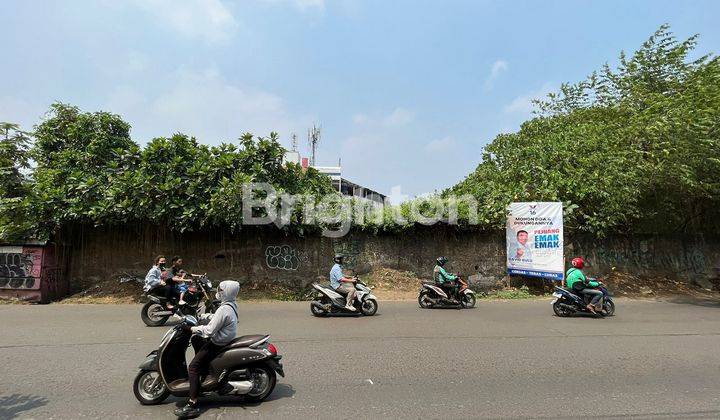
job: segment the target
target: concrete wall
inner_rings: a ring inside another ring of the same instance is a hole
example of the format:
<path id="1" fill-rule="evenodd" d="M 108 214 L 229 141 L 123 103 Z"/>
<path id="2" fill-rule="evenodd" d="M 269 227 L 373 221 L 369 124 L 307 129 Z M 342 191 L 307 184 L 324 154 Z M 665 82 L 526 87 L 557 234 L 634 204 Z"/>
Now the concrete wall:
<path id="1" fill-rule="evenodd" d="M 128 274 L 144 276 L 157 254 L 182 256 L 189 271 L 199 273 L 206 272 L 213 280 L 234 279 L 243 282 L 277 282 L 299 288 L 326 277 L 336 251 L 345 254 L 347 266 L 362 274 L 369 272 L 376 265 L 407 271 L 429 278 L 435 257 L 442 255 L 451 257 L 451 269 L 469 275 L 477 286 L 489 287 L 505 276 L 505 254 L 504 233 L 457 232 L 448 227 L 424 227 L 402 234 L 376 236 L 356 231 L 339 240 L 315 236 L 299 237 L 272 229 L 248 229 L 235 236 L 218 231 L 180 234 L 152 226 L 125 226 L 121 228 L 101 228 L 75 227 L 63 233 L 63 242 L 71 246 L 69 276 L 73 290 L 79 290 L 92 285 L 104 278 Z M 677 238 L 640 237 L 633 239 L 618 237 L 601 240 L 581 236 L 566 239 L 565 256 L 582 255 L 591 261 L 593 274 L 607 273 L 612 267 L 641 275 L 664 276 L 686 280 L 713 278 L 720 255 L 720 244 L 717 240 L 709 241 L 701 237 Z"/>

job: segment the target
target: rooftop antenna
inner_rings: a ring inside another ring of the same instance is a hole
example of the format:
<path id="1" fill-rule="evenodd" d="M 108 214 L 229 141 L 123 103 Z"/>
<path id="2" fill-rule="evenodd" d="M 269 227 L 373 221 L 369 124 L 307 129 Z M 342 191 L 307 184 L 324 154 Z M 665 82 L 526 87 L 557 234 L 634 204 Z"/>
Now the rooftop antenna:
<path id="1" fill-rule="evenodd" d="M 316 156 L 317 146 L 320 140 L 321 136 L 321 127 L 313 124 L 312 128 L 308 129 L 308 145 L 311 151 L 311 165 L 315 167 L 316 161 Z"/>
<path id="2" fill-rule="evenodd" d="M 294 133 L 292 133 L 291 136 L 291 145 L 292 151 L 298 151 L 298 142 L 297 135 Z"/>

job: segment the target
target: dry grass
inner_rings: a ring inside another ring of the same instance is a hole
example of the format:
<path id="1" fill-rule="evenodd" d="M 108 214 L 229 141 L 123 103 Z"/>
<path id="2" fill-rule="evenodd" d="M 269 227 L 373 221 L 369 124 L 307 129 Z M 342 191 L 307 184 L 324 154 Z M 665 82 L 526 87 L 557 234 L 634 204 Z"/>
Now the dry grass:
<path id="1" fill-rule="evenodd" d="M 375 269 L 365 276 L 361 277 L 367 284 L 374 287 L 373 292 L 380 300 L 393 301 L 416 300 L 422 280 L 414 273 L 407 271 L 402 271 L 381 267 Z"/>
<path id="2" fill-rule="evenodd" d="M 15 298 L 0 298 L 0 305 L 27 305 L 31 303 L 27 301 Z"/>
<path id="3" fill-rule="evenodd" d="M 125 304 L 141 302 L 144 294 L 140 283 L 132 281 L 120 283 L 120 277 L 113 277 L 74 294 L 60 301 L 59 303 L 68 304 Z"/>

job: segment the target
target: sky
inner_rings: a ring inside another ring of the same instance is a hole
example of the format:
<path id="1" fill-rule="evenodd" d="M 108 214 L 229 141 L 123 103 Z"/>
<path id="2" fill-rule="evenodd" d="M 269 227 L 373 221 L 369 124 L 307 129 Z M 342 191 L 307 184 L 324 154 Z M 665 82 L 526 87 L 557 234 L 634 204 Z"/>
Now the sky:
<path id="1" fill-rule="evenodd" d="M 109 111 L 120 115 L 132 125 L 132 139 L 141 144 L 179 132 L 195 136 L 199 142 L 212 145 L 234 141 L 247 131 L 263 137 L 276 130 L 284 146 L 289 147 L 292 132 L 298 137 L 302 154 L 307 155 L 307 129 L 316 123 L 323 131 L 317 154 L 318 165 L 343 165 L 343 177 L 386 194 L 391 192 L 396 200 L 439 191 L 460 181 L 480 163 L 484 146 L 500 133 L 516 131 L 532 114 L 531 100 L 554 90 L 563 82 L 578 82 L 607 62 L 614 64 L 621 50 L 634 51 L 664 22 L 682 39 L 700 33 L 700 53 L 720 51 L 720 1 L 611 1 L 309 0 L 101 0 L 39 1 L 4 0 L 0 2 L 0 120 L 18 123 L 27 131 L 40 121 L 51 103 L 59 101 L 79 106 L 84 111 Z"/>

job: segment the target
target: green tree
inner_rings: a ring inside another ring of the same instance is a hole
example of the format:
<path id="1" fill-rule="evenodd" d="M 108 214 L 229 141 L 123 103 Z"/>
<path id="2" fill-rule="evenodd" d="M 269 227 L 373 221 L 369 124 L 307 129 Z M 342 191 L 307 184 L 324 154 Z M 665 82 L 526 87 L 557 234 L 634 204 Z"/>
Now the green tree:
<path id="1" fill-rule="evenodd" d="M 664 24 L 629 58 L 622 54 L 616 70 L 607 65 L 579 83 L 562 85 L 559 91 L 537 102 L 537 117 L 523 124 L 518 132 L 499 136 L 485 148 L 482 164 L 462 182 L 445 193 L 472 193 L 485 204 L 480 207 L 480 217 L 498 227 L 504 223 L 505 206 L 513 201 L 560 200 L 566 202 L 566 223 L 569 227 L 601 234 L 619 231 L 654 232 L 700 232 L 718 229 L 720 198 L 720 146 L 718 128 L 720 124 L 720 62 L 707 54 L 691 60 L 698 36 L 679 42 Z"/>
<path id="2" fill-rule="evenodd" d="M 29 154 L 37 163 L 25 205 L 32 207 L 33 229 L 46 235 L 70 224 L 106 225 L 147 222 L 166 225 L 175 230 L 182 231 L 212 227 L 239 229 L 242 223 L 241 201 L 242 183 L 253 182 L 268 182 L 280 192 L 295 194 L 320 194 L 333 192 L 329 178 L 312 169 L 305 170 L 296 165 L 283 163 L 284 151 L 275 132 L 266 138 L 245 134 L 238 140 L 238 145 L 225 143 L 212 147 L 199 144 L 195 138 L 180 133 L 151 140 L 143 149 L 130 139 L 130 125 L 115 114 L 103 112 L 82 112 L 76 107 L 64 104 L 53 104 L 48 115 L 36 128 L 34 135 L 36 140 Z M 3 225 L 12 224 L 7 218 L 2 221 Z"/>
<path id="3" fill-rule="evenodd" d="M 28 150 L 30 139 L 27 133 L 23 132 L 17 124 L 0 122 L 0 240 L 10 240 L 30 234 L 34 222 L 28 211 L 28 196 L 30 185 L 26 174 L 30 169 Z"/>
<path id="4" fill-rule="evenodd" d="M 27 133 L 23 132 L 17 124 L 5 122 L 0 122 L 0 197 L 5 198 L 15 198 L 24 196 L 26 192 L 27 182 L 26 175 L 23 173 L 30 168 L 29 162 L 28 149 L 30 139 Z"/>

